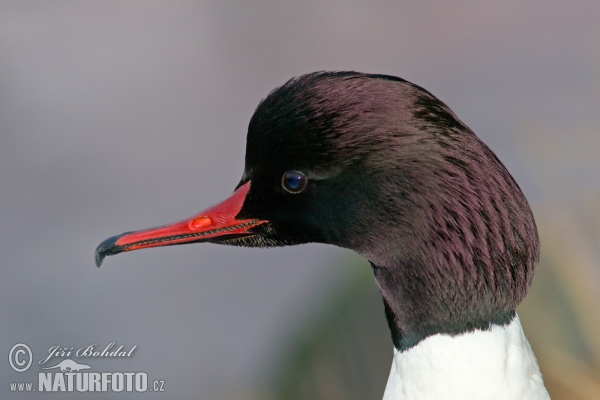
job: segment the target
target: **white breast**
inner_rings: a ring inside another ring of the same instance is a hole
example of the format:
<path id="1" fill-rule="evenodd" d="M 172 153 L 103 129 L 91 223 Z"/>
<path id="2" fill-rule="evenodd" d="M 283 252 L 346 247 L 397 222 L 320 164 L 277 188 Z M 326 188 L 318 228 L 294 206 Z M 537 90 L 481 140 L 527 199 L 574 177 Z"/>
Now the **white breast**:
<path id="1" fill-rule="evenodd" d="M 438 334 L 427 338 L 414 347 L 404 352 L 395 351 L 390 374 L 384 396 L 384 400 L 526 400 L 549 399 L 536 359 L 522 329 L 518 316 L 506 327 L 494 326 L 490 331 L 477 331 L 456 336 Z"/>

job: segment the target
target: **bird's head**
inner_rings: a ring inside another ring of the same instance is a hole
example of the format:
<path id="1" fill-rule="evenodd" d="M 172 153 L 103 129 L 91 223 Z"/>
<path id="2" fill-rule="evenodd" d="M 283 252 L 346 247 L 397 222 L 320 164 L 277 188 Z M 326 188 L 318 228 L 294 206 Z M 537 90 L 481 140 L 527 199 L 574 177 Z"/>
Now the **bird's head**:
<path id="1" fill-rule="evenodd" d="M 281 246 L 313 242 L 327 243 L 355 250 L 371 261 L 385 304 L 389 322 L 400 331 L 394 341 L 397 348 L 409 347 L 429 334 L 441 331 L 455 333 L 488 325 L 492 314 L 492 322 L 505 323 L 513 317 L 515 308 L 529 288 L 539 253 L 537 232 L 531 211 L 519 187 L 491 150 L 457 118 L 447 106 L 425 90 L 400 78 L 351 72 L 320 72 L 293 79 L 270 93 L 258 106 L 249 124 L 244 173 L 233 195 L 222 203 L 179 223 L 148 230 L 127 233 L 107 239 L 96 249 L 96 262 L 99 266 L 105 256 L 143 248 L 199 242 L 208 242 L 253 247 Z"/>

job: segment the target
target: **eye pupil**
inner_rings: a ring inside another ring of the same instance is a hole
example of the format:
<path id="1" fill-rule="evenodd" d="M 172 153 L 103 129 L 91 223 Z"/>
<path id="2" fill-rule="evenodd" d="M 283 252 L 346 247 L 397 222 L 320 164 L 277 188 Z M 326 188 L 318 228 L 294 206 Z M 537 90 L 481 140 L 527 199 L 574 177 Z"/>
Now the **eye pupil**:
<path id="1" fill-rule="evenodd" d="M 291 189 L 296 189 L 300 186 L 301 178 L 298 176 L 287 176 L 286 178 L 286 182 L 287 186 Z"/>
<path id="2" fill-rule="evenodd" d="M 284 174 L 282 180 L 282 185 L 285 190 L 291 193 L 295 194 L 301 192 L 305 188 L 307 184 L 307 180 L 306 176 L 302 173 L 297 171 L 289 171 Z"/>

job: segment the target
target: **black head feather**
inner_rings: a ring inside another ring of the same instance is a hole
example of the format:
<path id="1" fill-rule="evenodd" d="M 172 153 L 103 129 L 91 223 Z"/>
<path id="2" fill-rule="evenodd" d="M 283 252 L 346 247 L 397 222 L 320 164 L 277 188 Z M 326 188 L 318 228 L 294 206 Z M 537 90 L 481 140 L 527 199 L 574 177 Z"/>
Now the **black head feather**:
<path id="1" fill-rule="evenodd" d="M 514 317 L 516 307 L 528 291 L 539 256 L 539 242 L 532 212 L 518 185 L 492 151 L 442 102 L 418 86 L 396 77 L 348 72 L 319 72 L 295 78 L 273 91 L 259 105 L 249 124 L 245 171 L 241 183 L 251 180 L 252 186 L 240 217 L 268 219 L 272 223 L 258 227 L 259 236 L 239 239 L 229 244 L 260 246 L 321 242 L 353 249 L 371 261 L 384 303 L 395 346 L 401 350 L 411 347 L 427 336 L 438 333 L 454 334 L 506 324 Z M 306 190 L 297 196 L 281 189 L 281 175 L 291 170 L 304 172 L 309 180 Z"/>

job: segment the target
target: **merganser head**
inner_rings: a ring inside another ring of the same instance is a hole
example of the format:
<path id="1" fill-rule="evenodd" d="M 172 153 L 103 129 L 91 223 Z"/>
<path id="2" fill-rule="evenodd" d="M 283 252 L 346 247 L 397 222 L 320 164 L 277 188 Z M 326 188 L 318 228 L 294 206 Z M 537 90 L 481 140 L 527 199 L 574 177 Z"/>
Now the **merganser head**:
<path id="1" fill-rule="evenodd" d="M 520 188 L 492 151 L 442 102 L 421 87 L 396 77 L 349 72 L 318 72 L 293 79 L 270 93 L 257 107 L 248 127 L 245 170 L 234 194 L 224 202 L 184 221 L 159 228 L 123 234 L 107 239 L 96 249 L 96 262 L 99 266 L 105 256 L 142 248 L 198 242 L 208 242 L 251 247 L 283 246 L 312 242 L 326 243 L 355 250 L 371 262 L 382 296 L 395 347 L 401 351 L 436 333 L 455 334 L 507 324 L 513 319 L 516 307 L 528 291 L 539 256 L 539 243 L 533 215 Z"/>

